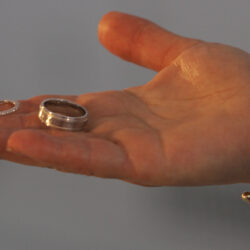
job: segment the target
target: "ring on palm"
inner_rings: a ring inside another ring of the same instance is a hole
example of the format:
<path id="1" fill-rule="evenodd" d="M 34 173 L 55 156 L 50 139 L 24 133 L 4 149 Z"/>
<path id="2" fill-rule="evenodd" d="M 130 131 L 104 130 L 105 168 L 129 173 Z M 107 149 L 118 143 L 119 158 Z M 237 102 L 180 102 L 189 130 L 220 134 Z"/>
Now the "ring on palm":
<path id="1" fill-rule="evenodd" d="M 18 110 L 19 106 L 19 102 L 18 101 L 8 100 L 0 100 L 0 106 L 5 106 L 3 105 L 9 106 L 11 107 L 6 109 L 5 107 L 2 111 L 0 108 L 0 116 L 1 116 L 7 115 L 14 112 Z"/>
<path id="2" fill-rule="evenodd" d="M 50 98 L 44 100 L 40 105 L 39 115 L 38 115 L 42 123 L 49 127 L 66 130 L 71 131 L 79 131 L 83 129 L 88 119 L 88 114 L 87 109 L 75 103 L 68 100 L 56 98 Z"/>

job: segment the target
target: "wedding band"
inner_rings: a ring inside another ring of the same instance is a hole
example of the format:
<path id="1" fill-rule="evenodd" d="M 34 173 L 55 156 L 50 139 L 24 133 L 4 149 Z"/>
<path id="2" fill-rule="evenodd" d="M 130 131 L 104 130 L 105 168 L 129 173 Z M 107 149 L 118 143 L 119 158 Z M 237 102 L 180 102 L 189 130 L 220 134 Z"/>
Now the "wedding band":
<path id="1" fill-rule="evenodd" d="M 56 98 L 50 98 L 44 100 L 40 105 L 39 115 L 39 119 L 48 127 L 49 127 L 71 131 L 79 131 L 83 129 L 88 119 L 88 114 L 87 109 L 75 103 L 68 100 Z"/>
<path id="2" fill-rule="evenodd" d="M 10 109 L 0 111 L 0 116 L 8 115 L 9 114 L 14 112 L 18 110 L 19 106 L 19 102 L 18 101 L 8 100 L 0 100 L 0 106 L 5 104 L 9 104 L 14 107 L 8 108 Z"/>

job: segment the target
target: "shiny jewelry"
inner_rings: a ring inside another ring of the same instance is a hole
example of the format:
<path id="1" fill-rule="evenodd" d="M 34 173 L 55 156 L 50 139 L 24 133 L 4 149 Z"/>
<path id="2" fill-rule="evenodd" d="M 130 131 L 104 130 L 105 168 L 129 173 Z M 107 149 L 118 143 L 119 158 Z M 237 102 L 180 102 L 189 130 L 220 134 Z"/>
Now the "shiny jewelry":
<path id="1" fill-rule="evenodd" d="M 0 116 L 8 115 L 9 114 L 17 111 L 19 107 L 19 103 L 18 101 L 8 100 L 0 100 L 0 106 L 6 104 L 10 104 L 12 107 L 8 109 L 0 111 Z"/>
<path id="2" fill-rule="evenodd" d="M 241 196 L 243 200 L 250 204 L 250 192 L 246 192 L 242 193 L 242 196 Z"/>
<path id="3" fill-rule="evenodd" d="M 88 118 L 88 111 L 83 107 L 71 101 L 63 99 L 55 98 L 50 98 L 44 100 L 40 105 L 39 115 L 39 119 L 48 127 L 50 127 L 70 131 L 78 131 L 82 130 L 87 122 Z"/>

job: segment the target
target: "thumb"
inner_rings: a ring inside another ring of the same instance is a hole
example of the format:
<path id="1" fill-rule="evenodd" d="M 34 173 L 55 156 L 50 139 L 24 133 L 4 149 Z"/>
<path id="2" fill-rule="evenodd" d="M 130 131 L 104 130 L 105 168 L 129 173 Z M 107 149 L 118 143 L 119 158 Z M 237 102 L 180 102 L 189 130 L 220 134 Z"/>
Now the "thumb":
<path id="1" fill-rule="evenodd" d="M 186 49 L 193 46 L 201 41 L 195 39 L 185 38 L 170 32 L 151 22 L 145 19 L 127 14 L 118 12 L 109 12 L 100 21 L 98 29 L 98 34 L 100 42 L 112 53 L 126 60 L 154 70 L 159 71 L 168 65 L 181 53 Z"/>

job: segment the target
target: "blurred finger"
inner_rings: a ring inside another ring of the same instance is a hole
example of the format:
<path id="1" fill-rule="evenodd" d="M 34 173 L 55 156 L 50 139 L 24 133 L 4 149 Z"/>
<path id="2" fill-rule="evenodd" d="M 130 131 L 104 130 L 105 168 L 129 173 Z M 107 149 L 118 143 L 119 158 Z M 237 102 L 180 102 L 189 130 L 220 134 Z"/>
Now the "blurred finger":
<path id="1" fill-rule="evenodd" d="M 129 175 L 131 170 L 126 155 L 119 146 L 111 142 L 101 139 L 82 135 L 70 136 L 53 136 L 45 131 L 27 130 L 23 130 L 12 134 L 8 141 L 8 148 L 13 152 L 27 157 L 31 159 L 35 162 L 39 162 L 40 165 L 51 166 L 60 171 L 110 178 L 127 178 Z"/>
<path id="2" fill-rule="evenodd" d="M 200 41 L 193 39 L 182 37 L 166 30 L 155 24 L 145 19 L 127 14 L 118 12 L 110 12 L 101 19 L 98 29 L 98 34 L 100 42 L 112 53 L 126 60 L 151 69 L 159 71 L 168 65 L 181 53 L 186 49 L 191 47 L 200 42 Z"/>
<path id="3" fill-rule="evenodd" d="M 35 162 L 33 162 L 33 161 L 28 158 L 24 156 L 14 154 L 10 152 L 6 151 L 6 147 L 9 136 L 16 130 L 6 129 L 1 129 L 0 132 L 0 159 L 11 161 L 23 164 L 27 164 L 29 165 Z"/>

